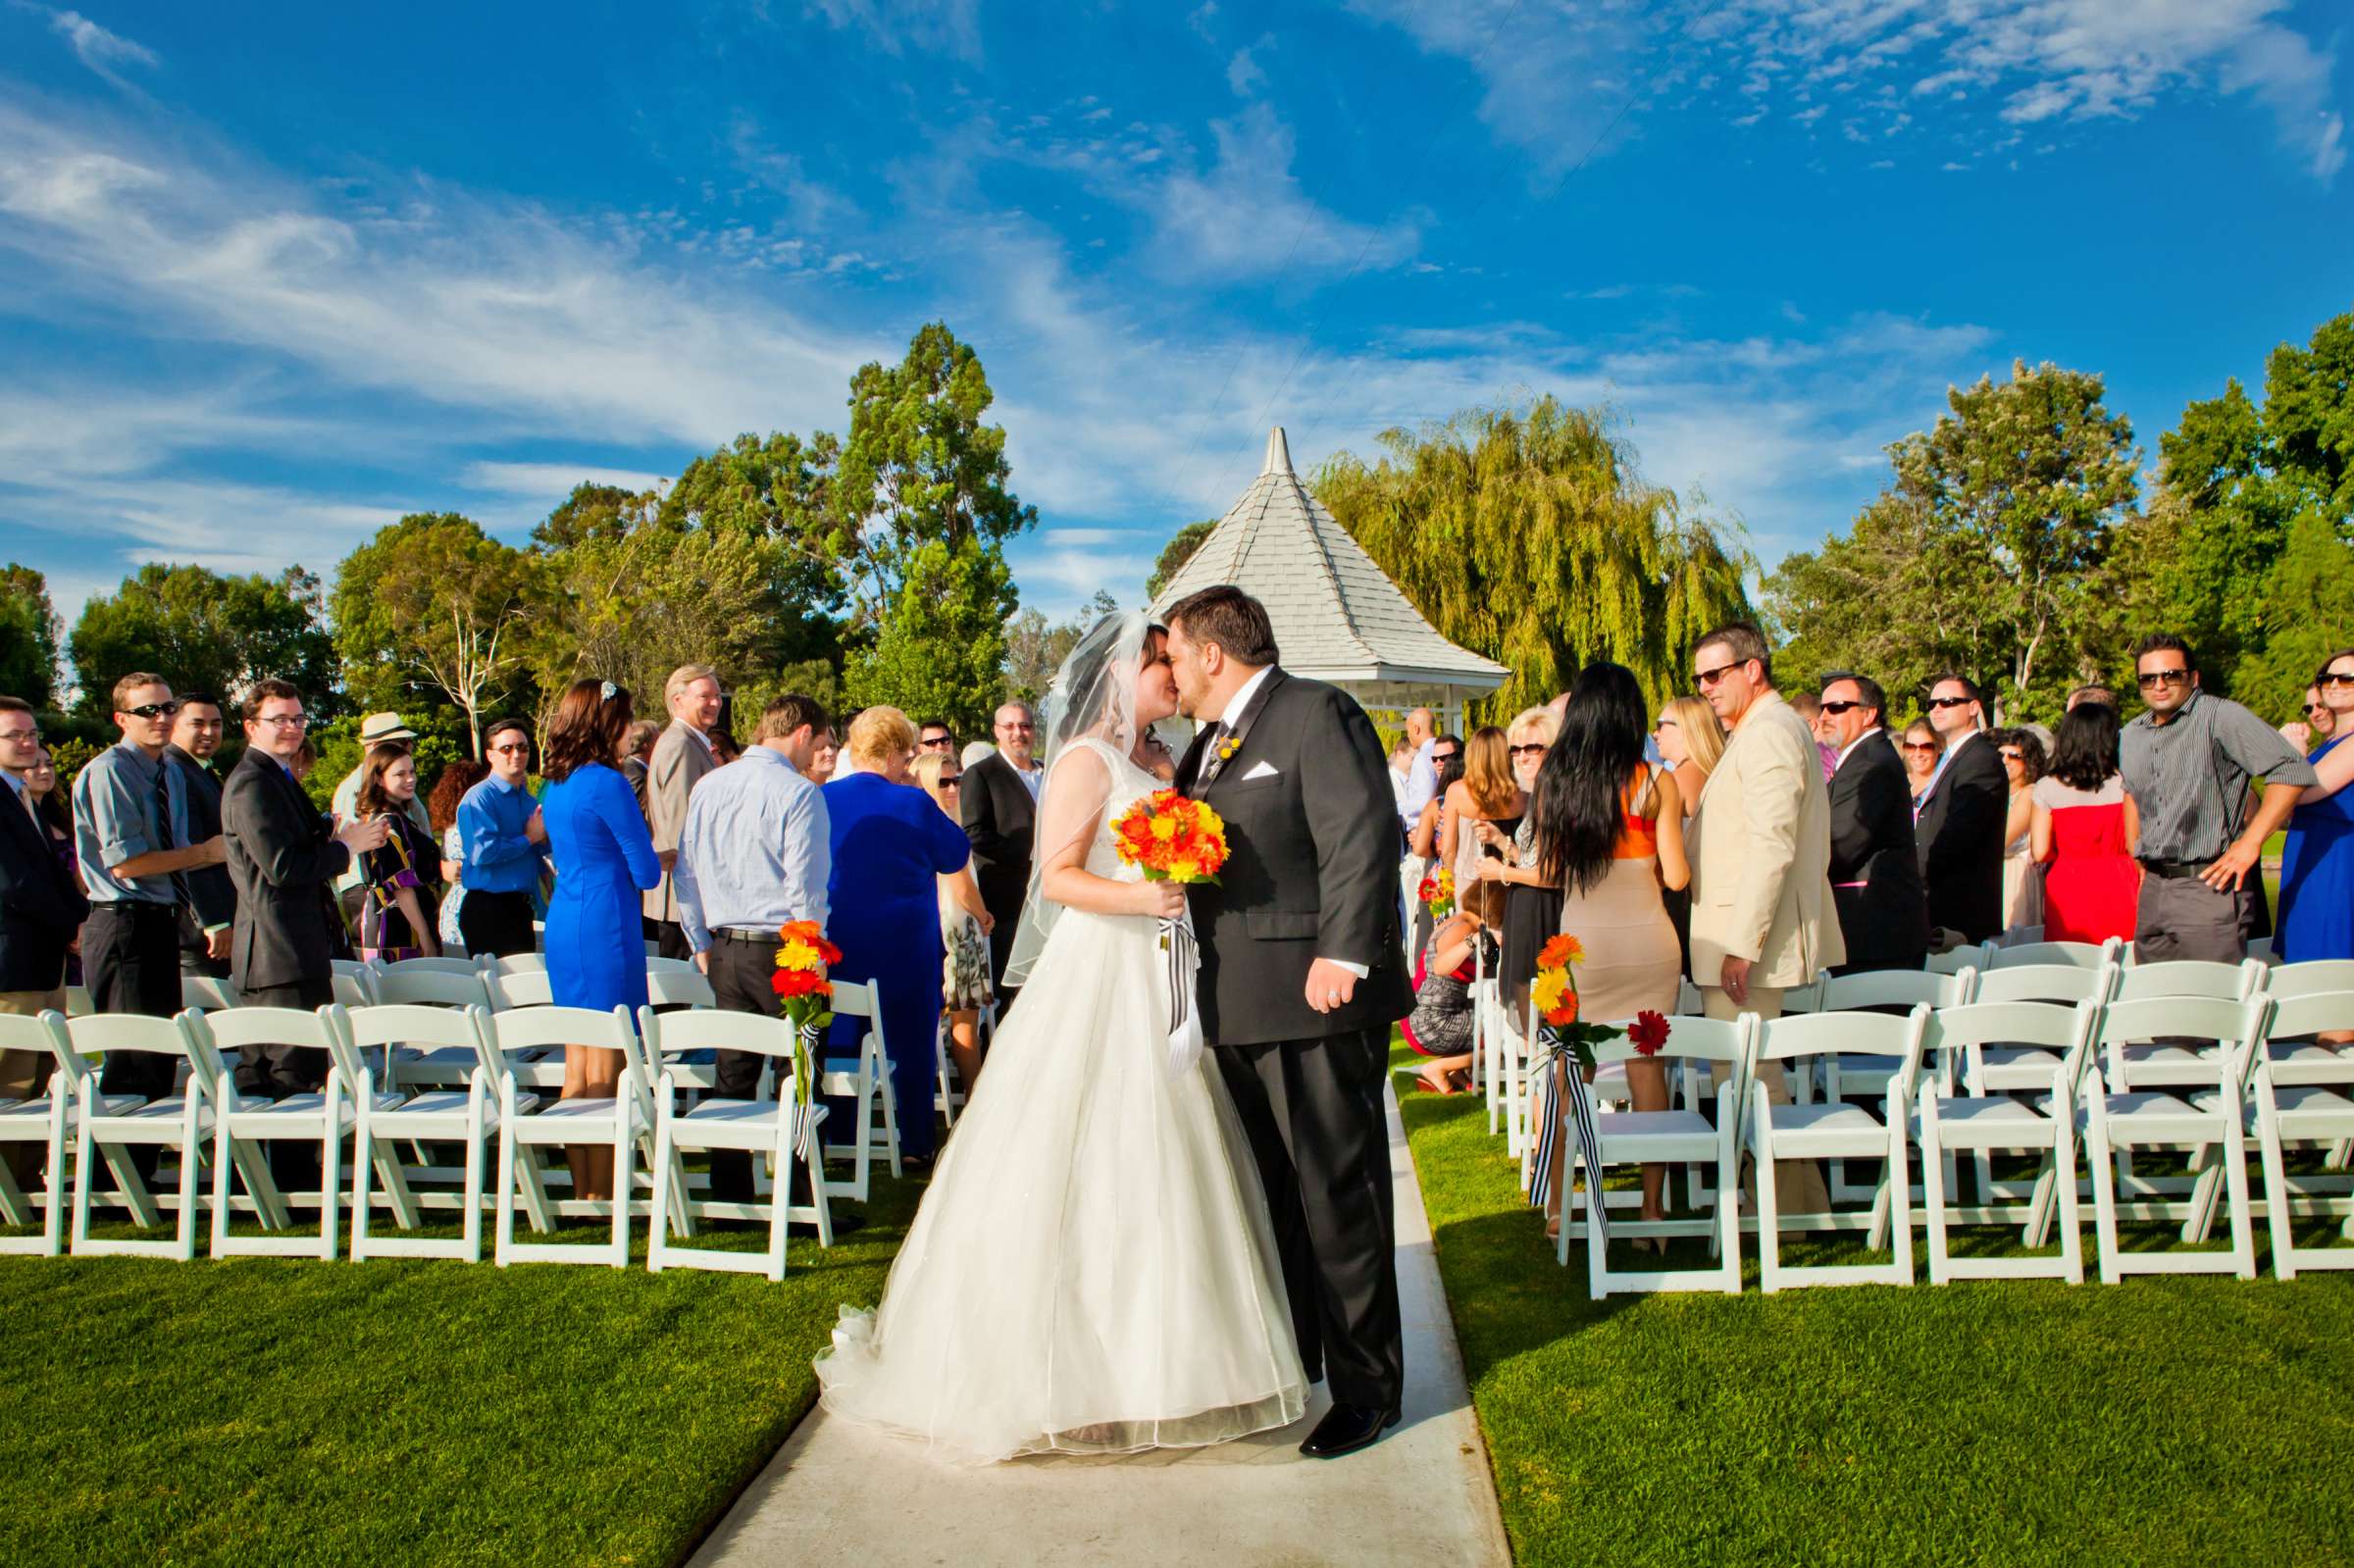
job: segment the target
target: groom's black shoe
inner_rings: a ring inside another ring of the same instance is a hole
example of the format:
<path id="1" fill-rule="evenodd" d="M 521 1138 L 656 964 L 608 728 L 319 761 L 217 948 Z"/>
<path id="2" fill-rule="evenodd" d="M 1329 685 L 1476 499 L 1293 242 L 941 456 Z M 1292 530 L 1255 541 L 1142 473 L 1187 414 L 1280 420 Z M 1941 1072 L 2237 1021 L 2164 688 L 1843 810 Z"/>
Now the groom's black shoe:
<path id="1" fill-rule="evenodd" d="M 1331 1459 L 1372 1445 L 1387 1429 L 1401 1421 L 1401 1412 L 1339 1402 L 1327 1413 L 1310 1436 L 1301 1444 L 1300 1452 L 1310 1457 Z"/>

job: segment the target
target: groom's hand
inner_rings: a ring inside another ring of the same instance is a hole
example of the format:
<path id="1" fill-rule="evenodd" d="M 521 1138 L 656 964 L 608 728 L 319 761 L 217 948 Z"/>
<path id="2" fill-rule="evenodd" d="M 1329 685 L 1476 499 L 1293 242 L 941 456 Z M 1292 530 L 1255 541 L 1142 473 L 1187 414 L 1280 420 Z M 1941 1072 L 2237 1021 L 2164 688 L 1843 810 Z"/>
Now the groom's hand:
<path id="1" fill-rule="evenodd" d="M 1358 977 L 1350 969 L 1334 961 L 1318 958 L 1311 963 L 1305 989 L 1305 1002 L 1315 1012 L 1324 1013 L 1334 1010 L 1352 1000 Z"/>

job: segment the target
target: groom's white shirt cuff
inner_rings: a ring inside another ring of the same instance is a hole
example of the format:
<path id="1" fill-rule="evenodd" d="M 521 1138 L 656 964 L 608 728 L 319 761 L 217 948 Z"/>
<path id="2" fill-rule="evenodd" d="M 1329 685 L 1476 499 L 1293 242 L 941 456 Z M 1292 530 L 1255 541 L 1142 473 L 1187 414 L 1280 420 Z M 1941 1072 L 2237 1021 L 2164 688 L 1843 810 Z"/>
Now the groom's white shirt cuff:
<path id="1" fill-rule="evenodd" d="M 1338 958 L 1322 960 L 1343 968 L 1359 980 L 1369 978 L 1369 967 Z"/>

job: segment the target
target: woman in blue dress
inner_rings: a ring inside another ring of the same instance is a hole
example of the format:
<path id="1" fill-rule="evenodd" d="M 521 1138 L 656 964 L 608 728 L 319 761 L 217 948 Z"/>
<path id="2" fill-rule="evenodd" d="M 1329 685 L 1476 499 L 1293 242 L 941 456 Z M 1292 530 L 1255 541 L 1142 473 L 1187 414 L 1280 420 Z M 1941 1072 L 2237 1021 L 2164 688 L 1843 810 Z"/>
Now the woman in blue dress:
<path id="1" fill-rule="evenodd" d="M 2282 962 L 2354 958 L 2354 647 L 2335 653 L 2324 662 L 2314 683 L 2333 719 L 2332 738 L 2310 754 L 2319 782 L 2304 790 L 2290 822 L 2283 848 L 2276 955 Z"/>
<path id="2" fill-rule="evenodd" d="M 607 1012 L 619 1005 L 635 1010 L 647 1002 L 647 974 L 640 909 L 640 892 L 658 885 L 661 869 L 644 821 L 616 760 L 634 718 L 630 693 L 610 683 L 583 679 L 570 685 L 549 728 L 543 769 L 547 784 L 540 809 L 557 877 L 545 923 L 544 951 L 553 1003 Z M 621 1052 L 587 1046 L 568 1046 L 563 1097 L 614 1098 L 623 1065 Z M 568 1147 L 575 1196 L 602 1200 L 613 1196 L 613 1158 L 611 1146 Z"/>
<path id="3" fill-rule="evenodd" d="M 945 953 L 938 908 L 937 878 L 964 867 L 971 849 L 962 829 L 910 781 L 917 728 L 896 708 L 875 706 L 852 721 L 843 752 L 843 772 L 822 787 L 831 827 L 830 938 L 844 955 L 832 972 L 841 980 L 877 984 L 902 1158 L 929 1163 L 935 1146 L 938 1031 L 943 1001 L 940 980 Z M 848 1019 L 838 1025 L 837 1052 L 849 1048 L 859 1025 Z M 837 1109 L 832 1122 L 840 1126 L 847 1113 Z"/>

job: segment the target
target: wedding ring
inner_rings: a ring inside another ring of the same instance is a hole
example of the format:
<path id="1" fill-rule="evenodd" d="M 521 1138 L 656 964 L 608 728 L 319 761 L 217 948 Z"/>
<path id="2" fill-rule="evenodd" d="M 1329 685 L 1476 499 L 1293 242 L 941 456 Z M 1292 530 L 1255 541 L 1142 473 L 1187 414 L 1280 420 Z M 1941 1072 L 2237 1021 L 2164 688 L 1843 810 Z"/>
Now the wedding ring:
<path id="1" fill-rule="evenodd" d="M 1341 992 L 1336 989 L 1328 991 L 1327 995 L 1328 1003 L 1332 1003 L 1337 1004 L 1341 999 Z"/>

